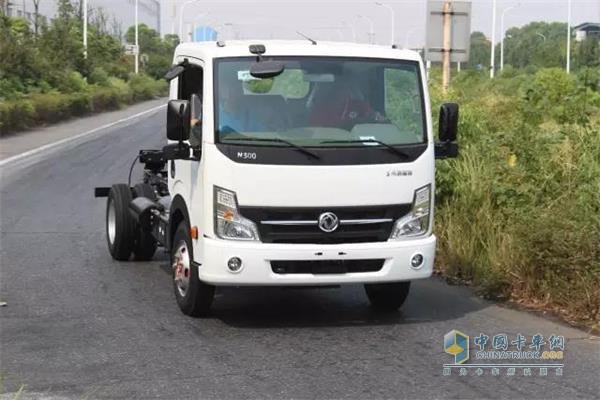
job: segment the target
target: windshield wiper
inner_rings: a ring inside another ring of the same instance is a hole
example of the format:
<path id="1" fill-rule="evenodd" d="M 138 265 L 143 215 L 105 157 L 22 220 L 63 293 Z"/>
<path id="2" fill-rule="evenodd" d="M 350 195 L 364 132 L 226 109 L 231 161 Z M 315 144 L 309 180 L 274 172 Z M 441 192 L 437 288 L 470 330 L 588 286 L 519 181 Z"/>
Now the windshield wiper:
<path id="1" fill-rule="evenodd" d="M 278 138 L 261 138 L 249 137 L 247 138 L 238 137 L 234 138 L 224 138 L 224 141 L 243 141 L 266 142 L 273 142 L 284 143 L 300 152 L 301 152 L 315 159 L 320 159 L 320 156 L 310 151 L 304 147 L 298 145 L 286 140 Z"/>
<path id="2" fill-rule="evenodd" d="M 404 159 L 411 158 L 408 154 L 400 150 L 385 142 L 374 139 L 363 139 L 359 140 L 336 140 L 324 141 L 320 144 L 340 144 L 345 143 L 343 144 L 362 143 L 375 143 L 380 145 L 384 147 L 393 153 L 399 156 Z"/>

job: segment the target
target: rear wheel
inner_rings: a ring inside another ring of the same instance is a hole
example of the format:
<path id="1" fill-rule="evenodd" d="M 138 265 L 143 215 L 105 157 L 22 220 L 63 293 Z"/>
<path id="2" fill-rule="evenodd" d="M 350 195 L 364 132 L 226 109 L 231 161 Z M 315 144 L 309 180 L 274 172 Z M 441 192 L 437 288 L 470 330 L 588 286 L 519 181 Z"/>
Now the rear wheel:
<path id="1" fill-rule="evenodd" d="M 146 261 L 151 260 L 157 248 L 157 243 L 155 239 L 149 231 L 145 230 L 138 224 L 135 225 L 135 241 L 133 248 L 134 259 L 137 261 Z M 156 201 L 156 195 L 153 189 L 149 184 L 143 183 L 139 183 L 134 186 L 133 190 L 136 197 L 146 197 L 153 201 Z"/>
<path id="2" fill-rule="evenodd" d="M 404 303 L 409 293 L 411 281 L 406 281 L 404 282 L 395 282 L 376 284 L 366 284 L 364 285 L 366 293 L 372 306 L 377 309 L 390 311 L 399 309 Z"/>
<path id="3" fill-rule="evenodd" d="M 181 223 L 178 227 L 173 240 L 171 251 L 171 263 L 173 271 L 173 275 L 174 291 L 177 303 L 183 313 L 190 316 L 198 317 L 207 315 L 209 311 L 214 297 L 215 287 L 200 281 L 198 274 L 198 270 L 192 262 L 193 258 L 193 253 L 191 240 L 188 228 L 185 223 Z"/>
<path id="4" fill-rule="evenodd" d="M 106 218 L 106 234 L 107 242 L 111 256 L 115 259 L 121 261 L 128 261 L 132 252 L 135 239 L 135 222 L 131 216 L 128 209 L 130 203 L 132 199 L 130 188 L 124 184 L 114 184 L 111 188 L 108 196 Z"/>

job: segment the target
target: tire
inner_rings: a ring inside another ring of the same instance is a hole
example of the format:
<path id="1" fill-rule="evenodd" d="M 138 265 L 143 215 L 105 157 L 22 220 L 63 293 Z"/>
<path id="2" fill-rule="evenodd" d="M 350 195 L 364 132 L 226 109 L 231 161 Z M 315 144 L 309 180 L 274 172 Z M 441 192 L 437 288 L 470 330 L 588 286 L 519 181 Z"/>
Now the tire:
<path id="1" fill-rule="evenodd" d="M 155 192 L 151 185 L 150 185 L 146 183 L 139 183 L 134 186 L 133 190 L 135 195 L 135 197 L 144 197 L 148 198 L 153 201 L 157 201 L 157 197 Z"/>
<path id="2" fill-rule="evenodd" d="M 157 242 L 150 232 L 143 230 L 136 222 L 135 227 L 135 236 L 133 248 L 134 261 L 147 261 L 151 260 L 157 248 Z M 153 201 L 156 201 L 156 195 L 153 189 L 149 184 L 139 183 L 134 186 L 133 191 L 136 197 L 146 197 Z"/>
<path id="3" fill-rule="evenodd" d="M 128 261 L 132 252 L 135 241 L 135 221 L 131 216 L 128 208 L 132 198 L 130 188 L 124 184 L 116 184 L 111 187 L 108 198 L 106 216 L 106 234 L 107 242 L 111 256 L 116 260 L 123 261 Z"/>
<path id="4" fill-rule="evenodd" d="M 404 282 L 396 282 L 376 284 L 364 284 L 365 290 L 372 307 L 380 310 L 391 311 L 398 310 L 404 303 L 409 293 L 411 281 L 406 281 Z"/>
<path id="5" fill-rule="evenodd" d="M 193 257 L 193 252 L 189 229 L 186 223 L 182 222 L 178 227 L 174 236 L 173 244 L 171 250 L 171 264 L 173 272 L 173 281 L 175 297 L 178 305 L 182 312 L 186 315 L 196 317 L 200 317 L 208 315 L 211 306 L 214 298 L 215 287 L 200 281 L 197 269 L 194 268 L 192 263 Z"/>

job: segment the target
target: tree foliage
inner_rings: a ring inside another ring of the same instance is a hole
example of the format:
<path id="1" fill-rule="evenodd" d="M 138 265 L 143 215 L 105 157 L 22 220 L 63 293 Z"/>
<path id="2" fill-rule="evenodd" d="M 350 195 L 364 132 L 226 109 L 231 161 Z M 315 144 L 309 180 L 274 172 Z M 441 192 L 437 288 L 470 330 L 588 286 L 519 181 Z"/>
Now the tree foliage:
<path id="1" fill-rule="evenodd" d="M 541 68 L 564 68 L 566 63 L 566 52 L 567 24 L 558 22 L 532 22 L 521 27 L 512 27 L 507 30 L 504 37 L 504 65 L 519 69 L 526 69 L 533 72 Z M 574 70 L 586 67 L 600 67 L 600 39 L 596 37 L 589 37 L 579 43 L 572 36 L 571 47 L 571 64 Z M 470 39 L 470 59 L 465 67 L 473 69 L 489 69 L 491 43 L 482 32 L 472 32 Z M 495 55 L 496 69 L 500 69 L 500 39 L 495 46 Z"/>
<path id="2" fill-rule="evenodd" d="M 478 69 L 487 69 L 489 65 L 490 55 L 490 42 L 485 36 L 482 32 L 472 32 L 470 38 L 470 46 L 469 61 L 467 67 Z"/>
<path id="3" fill-rule="evenodd" d="M 87 58 L 83 57 L 81 3 L 70 0 L 57 0 L 57 12 L 54 19 L 48 25 L 38 18 L 37 35 L 35 33 L 36 26 L 21 18 L 11 18 L 0 12 L 0 98 L 10 99 L 34 93 L 43 93 L 54 91 L 67 93 L 79 90 L 88 83 L 97 84 L 106 84 L 111 76 L 129 81 L 129 76 L 133 71 L 133 57 L 124 55 L 121 38 L 112 34 L 118 30 L 108 27 L 109 19 L 106 13 L 100 9 L 89 9 Z M 170 36 L 163 41 L 157 32 L 142 24 L 139 28 L 142 53 L 145 54 L 142 70 L 155 78 L 160 79 L 170 64 L 174 48 L 178 42 L 176 37 Z M 126 40 L 132 39 L 130 32 L 135 31 L 131 26 L 126 36 Z"/>
<path id="4" fill-rule="evenodd" d="M 547 67 L 564 67 L 566 60 L 566 37 L 567 27 L 565 23 L 532 22 L 520 28 L 514 27 L 507 30 L 504 41 L 504 55 L 505 63 L 517 68 L 524 68 L 530 66 L 534 66 L 538 68 Z M 500 50 L 499 43 L 496 47 L 496 51 L 499 56 Z"/>
<path id="5" fill-rule="evenodd" d="M 159 34 L 156 30 L 152 29 L 145 24 L 138 24 L 138 40 L 142 62 L 142 68 L 151 76 L 159 80 L 167 72 L 172 62 L 172 55 L 175 48 L 179 42 L 178 37 L 174 35 L 167 35 L 164 40 L 160 38 Z M 135 44 L 135 26 L 131 26 L 127 31 L 125 35 L 125 42 Z"/>

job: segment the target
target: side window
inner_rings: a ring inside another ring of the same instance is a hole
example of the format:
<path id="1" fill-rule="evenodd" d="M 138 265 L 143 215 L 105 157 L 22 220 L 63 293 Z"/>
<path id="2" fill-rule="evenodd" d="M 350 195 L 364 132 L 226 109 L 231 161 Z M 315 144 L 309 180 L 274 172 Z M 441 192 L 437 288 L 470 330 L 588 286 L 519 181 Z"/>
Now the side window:
<path id="1" fill-rule="evenodd" d="M 202 118 L 203 82 L 203 70 L 201 67 L 192 65 L 179 77 L 178 88 L 178 99 L 190 101 L 192 110 L 191 120 L 192 126 L 190 137 L 190 145 L 197 146 L 201 144 L 202 126 Z M 196 95 L 196 101 L 193 102 L 192 95 Z"/>
<path id="2" fill-rule="evenodd" d="M 413 132 L 423 138 L 423 125 L 422 120 L 424 111 L 422 106 L 421 97 L 421 91 L 419 86 L 418 73 L 417 69 L 386 68 L 384 71 L 384 88 L 385 96 L 384 100 L 385 114 L 398 128 L 405 128 L 408 132 Z"/>

